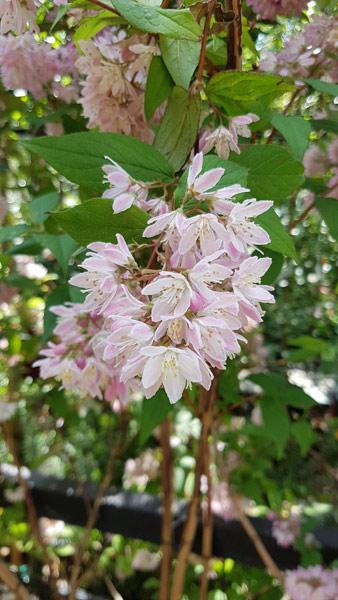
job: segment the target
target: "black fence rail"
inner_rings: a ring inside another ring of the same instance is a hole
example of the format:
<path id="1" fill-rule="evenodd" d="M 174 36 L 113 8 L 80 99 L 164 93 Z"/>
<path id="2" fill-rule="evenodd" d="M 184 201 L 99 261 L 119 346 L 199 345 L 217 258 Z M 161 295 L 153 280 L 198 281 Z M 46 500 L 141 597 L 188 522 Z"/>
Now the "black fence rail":
<path id="1" fill-rule="evenodd" d="M 103 497 L 95 527 L 104 532 L 119 534 L 127 537 L 161 544 L 161 501 L 159 497 L 144 493 L 133 493 L 112 489 Z M 88 502 L 93 502 L 97 493 L 97 487 L 92 484 L 79 484 L 70 480 L 65 480 L 24 469 L 23 474 L 27 479 L 38 515 L 62 520 L 69 524 L 85 526 L 87 518 Z M 215 515 L 213 527 L 213 544 L 212 555 L 221 558 L 231 558 L 247 565 L 259 567 L 263 566 L 254 546 L 237 520 L 225 520 Z M 296 568 L 299 562 L 299 554 L 295 549 L 280 547 L 271 535 L 271 523 L 268 519 L 252 518 L 251 521 L 273 559 L 282 570 Z M 334 527 L 320 526 L 312 532 L 320 545 L 324 562 L 329 563 L 338 558 L 338 528 Z M 173 506 L 173 517 L 174 545 L 178 547 L 187 511 L 187 503 L 180 501 Z M 1 484 L 1 480 L 17 482 L 17 469 L 10 465 L 2 465 L 0 469 L 0 502 L 6 503 Z M 201 551 L 202 527 L 199 523 L 192 550 L 198 555 Z"/>

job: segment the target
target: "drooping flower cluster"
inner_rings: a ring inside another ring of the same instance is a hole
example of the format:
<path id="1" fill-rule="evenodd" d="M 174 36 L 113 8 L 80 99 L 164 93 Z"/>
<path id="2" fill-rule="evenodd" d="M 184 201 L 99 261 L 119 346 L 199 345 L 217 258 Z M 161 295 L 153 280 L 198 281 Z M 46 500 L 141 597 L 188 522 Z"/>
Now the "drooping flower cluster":
<path id="1" fill-rule="evenodd" d="M 317 144 L 312 144 L 304 154 L 303 162 L 305 175 L 309 177 L 319 177 L 324 176 L 329 172 L 331 175 L 327 182 L 327 191 L 325 195 L 328 197 L 338 199 L 338 138 L 336 138 L 328 145 L 326 154 Z"/>
<path id="2" fill-rule="evenodd" d="M 88 118 L 88 128 L 99 127 L 102 131 L 119 132 L 138 137 L 146 141 L 151 141 L 152 134 L 146 123 L 143 112 L 144 92 L 148 69 L 153 55 L 158 52 L 154 43 L 148 43 L 144 36 L 134 35 L 127 38 L 125 31 L 112 28 L 106 28 L 91 41 L 81 41 L 81 48 L 84 54 L 78 60 L 76 64 L 81 74 L 86 76 L 82 83 L 82 92 L 80 102 L 82 104 L 84 116 Z"/>
<path id="3" fill-rule="evenodd" d="M 337 50 L 338 28 L 338 21 L 334 16 L 319 15 L 313 17 L 312 21 L 305 25 L 304 30 L 288 38 L 285 42 L 283 51 L 276 54 L 270 51 L 263 52 L 263 57 L 260 63 L 260 69 L 264 71 L 277 73 L 283 76 L 289 76 L 297 80 L 302 80 L 313 77 L 319 79 L 323 77 L 329 81 L 336 82 L 338 79 L 338 66 L 336 58 Z"/>
<path id="4" fill-rule="evenodd" d="M 285 589 L 291 600 L 336 600 L 338 593 L 338 569 L 329 570 L 324 568 L 320 565 L 305 568 L 300 567 L 295 571 L 286 571 L 285 578 Z"/>
<path id="5" fill-rule="evenodd" d="M 36 23 L 36 12 L 37 8 L 34 0 L 2 0 L 0 3 L 0 34 L 11 32 L 18 34 L 23 34 L 28 29 L 35 32 L 39 30 L 39 29 Z"/>
<path id="6" fill-rule="evenodd" d="M 277 16 L 300 16 L 307 6 L 309 0 L 247 0 L 247 4 L 252 7 L 253 11 L 263 19 L 270 20 L 275 20 Z"/>
<path id="7" fill-rule="evenodd" d="M 83 305 L 64 309 L 70 312 L 71 329 L 74 334 L 77 311 L 86 311 L 89 319 L 94 319 L 96 330 L 91 339 L 80 339 L 76 348 L 79 355 L 81 345 L 90 350 L 92 371 L 96 368 L 94 382 L 101 396 L 107 372 L 119 376 L 119 382 L 129 389 L 140 387 L 146 397 L 152 397 L 162 385 L 172 403 L 179 400 L 185 388 L 195 382 L 209 390 L 213 377 L 212 368 L 224 369 L 228 358 L 240 352 L 240 342 L 245 340 L 242 334 L 248 326 L 261 321 L 263 312 L 259 303 L 274 302 L 270 287 L 260 284 L 261 278 L 270 266 L 270 258 L 259 258 L 250 254 L 255 247 L 269 242 L 269 235 L 252 219 L 270 208 L 271 201 L 246 200 L 241 203 L 233 201 L 234 195 L 249 191 L 240 185 L 220 187 L 224 169 L 218 168 L 202 173 L 204 155 L 200 152 L 194 158 L 187 174 L 187 188 L 180 208 L 151 217 L 144 232 L 144 238 L 160 237 L 151 244 L 153 249 L 149 264 L 144 268 L 139 266 L 123 237 L 117 233 L 117 244 L 95 242 L 89 246 L 87 257 L 82 264 L 83 272 L 72 276 L 70 283 L 82 289 L 87 294 Z M 42 377 L 57 375 L 65 385 L 76 387 L 79 366 L 74 361 L 68 364 L 69 352 L 72 360 L 72 345 L 63 334 L 60 354 L 65 356 L 65 377 L 59 358 L 53 363 L 60 350 L 52 345 L 44 353 L 48 358 L 41 361 Z M 117 208 L 123 210 L 138 200 L 139 189 L 132 186 L 125 191 L 127 174 L 114 163 L 112 186 L 112 198 L 120 203 Z M 192 216 L 183 212 L 187 201 L 195 203 Z M 66 317 L 55 330 L 57 335 L 68 329 Z M 83 375 L 80 384 L 82 390 L 87 384 Z M 208 206 L 210 212 L 202 212 L 201 204 Z"/>
<path id="8" fill-rule="evenodd" d="M 70 304 L 62 306 L 54 306 L 50 310 L 60 318 L 53 333 L 60 339 L 58 343 L 49 342 L 48 346 L 41 352 L 42 356 L 34 365 L 40 367 L 40 376 L 44 379 L 52 377 L 61 382 L 63 388 L 73 390 L 82 396 L 88 395 L 101 398 L 105 395 L 106 399 L 110 400 L 109 389 L 113 383 L 114 377 L 102 360 L 96 356 L 94 347 L 102 322 L 102 318 L 94 312 L 88 311 L 82 304 Z"/>
<path id="9" fill-rule="evenodd" d="M 292 545 L 300 532 L 300 525 L 301 521 L 299 511 L 294 510 L 289 516 L 285 518 L 275 514 L 271 515 L 272 523 L 272 535 L 278 544 L 283 547 L 288 547 Z"/>
<path id="10" fill-rule="evenodd" d="M 62 76 L 69 75 L 74 78 L 75 47 L 71 44 L 55 49 L 46 42 L 39 43 L 31 33 L 27 32 L 17 37 L 12 35 L 0 36 L 0 76 L 4 87 L 8 90 L 25 89 L 36 99 L 45 98 L 49 92 L 67 102 L 73 101 L 79 94 L 75 82 L 68 85 L 63 85 Z"/>
<path id="11" fill-rule="evenodd" d="M 200 145 L 200 150 L 207 154 L 213 147 L 219 157 L 227 160 L 231 151 L 236 152 L 238 155 L 240 153 L 238 136 L 248 138 L 251 136 L 251 132 L 248 126 L 254 122 L 258 121 L 259 117 L 254 114 L 250 113 L 246 115 L 240 115 L 235 117 L 229 118 L 228 128 L 222 125 L 211 132 L 207 131 L 201 136 Z"/>

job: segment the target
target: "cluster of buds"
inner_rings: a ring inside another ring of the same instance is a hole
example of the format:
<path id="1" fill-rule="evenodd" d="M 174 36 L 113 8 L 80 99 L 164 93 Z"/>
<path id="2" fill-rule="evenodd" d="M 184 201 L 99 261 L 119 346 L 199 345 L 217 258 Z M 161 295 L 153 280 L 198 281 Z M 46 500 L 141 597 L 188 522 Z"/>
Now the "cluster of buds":
<path id="1" fill-rule="evenodd" d="M 152 214 L 143 233 L 146 242 L 130 249 L 122 235 L 117 234 L 117 244 L 97 242 L 89 245 L 87 256 L 81 265 L 84 272 L 73 275 L 69 283 L 80 288 L 86 295 L 83 305 L 56 309 L 61 319 L 54 333 L 62 336 L 62 345 L 51 345 L 44 353 L 46 358 L 39 361 L 42 377 L 54 375 L 76 387 L 77 374 L 69 370 L 69 353 L 75 349 L 76 361 L 82 355 L 79 346 L 89 349 L 91 357 L 86 357 L 86 369 L 95 374 L 98 389 L 102 390 L 106 376 L 117 376 L 124 389 L 140 389 L 146 397 L 151 397 L 163 386 L 171 403 L 180 399 L 185 388 L 194 383 L 209 389 L 216 369 L 224 369 L 228 359 L 240 352 L 245 330 L 260 322 L 263 314 L 261 304 L 274 302 L 270 287 L 261 284 L 261 278 L 270 266 L 270 258 L 252 255 L 252 251 L 270 241 L 267 232 L 252 220 L 270 208 L 271 202 L 252 199 L 236 202 L 234 196 L 250 191 L 240 185 L 222 186 L 223 168 L 219 167 L 203 172 L 203 153 L 198 153 L 188 169 L 186 190 L 180 207 L 176 209 L 161 199 L 149 198 L 151 191 L 145 184 L 135 181 L 115 163 L 104 168 L 111 187 L 108 191 L 114 202 L 113 210 L 126 210 L 133 203 L 146 207 Z M 74 314 L 81 310 L 87 311 L 89 320 L 85 334 L 74 326 Z M 88 385 L 88 377 L 78 377 L 81 391 Z M 146 266 L 141 265 L 146 247 L 151 249 Z M 88 392 L 94 396 L 94 383 Z M 64 331 L 69 331 L 71 339 L 67 339 Z"/>

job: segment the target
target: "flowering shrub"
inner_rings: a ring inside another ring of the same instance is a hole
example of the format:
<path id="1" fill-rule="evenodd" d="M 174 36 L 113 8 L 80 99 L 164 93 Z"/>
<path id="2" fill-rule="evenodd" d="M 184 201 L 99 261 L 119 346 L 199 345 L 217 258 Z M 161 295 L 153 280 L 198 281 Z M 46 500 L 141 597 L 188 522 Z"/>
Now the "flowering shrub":
<path id="1" fill-rule="evenodd" d="M 18 598 L 76 598 L 83 586 L 90 594 L 135 600 L 238 600 L 242 598 L 334 600 L 338 596 L 334 483 L 336 476 L 336 364 L 338 199 L 336 9 L 331 2 L 264 1 L 183 3 L 138 1 L 3 0 L 0 7 L 0 310 L 3 332 L 0 339 L 0 580 Z M 38 512 L 37 489 L 31 490 L 30 478 L 67 490 L 53 513 L 45 499 Z M 84 527 L 79 515 L 67 511 L 73 500 L 84 507 Z M 52 475 L 68 481 L 66 486 L 48 478 Z"/>

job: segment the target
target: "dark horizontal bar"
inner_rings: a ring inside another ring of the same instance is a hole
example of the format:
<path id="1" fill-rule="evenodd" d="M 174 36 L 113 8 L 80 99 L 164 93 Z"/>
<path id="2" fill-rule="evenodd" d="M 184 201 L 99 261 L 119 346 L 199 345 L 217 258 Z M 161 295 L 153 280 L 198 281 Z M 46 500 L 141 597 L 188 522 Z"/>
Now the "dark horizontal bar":
<path id="1" fill-rule="evenodd" d="M 110 489 L 103 499 L 95 527 L 105 532 L 120 534 L 127 537 L 161 544 L 161 502 L 160 497 L 144 493 L 134 493 Z M 97 486 L 92 484 L 77 484 L 76 482 L 43 475 L 38 472 L 26 470 L 25 476 L 30 487 L 38 515 L 62 520 L 69 524 L 84 526 L 87 519 L 87 512 L 85 498 L 90 502 L 94 501 L 97 491 Z M 253 544 L 237 520 L 225 520 L 215 515 L 213 537 L 213 556 L 221 558 L 230 558 L 251 566 L 262 567 L 262 563 Z M 272 557 L 281 569 L 293 569 L 299 564 L 299 555 L 296 549 L 280 547 L 271 535 L 271 523 L 268 519 L 251 518 L 252 523 Z M 338 528 L 334 528 L 322 526 L 312 531 L 320 544 L 324 562 L 329 563 L 338 558 Z M 179 545 L 187 509 L 187 502 L 177 501 L 173 508 L 173 526 L 175 547 Z M 0 474 L 5 479 L 15 482 L 17 478 L 17 470 L 10 465 L 1 465 Z M 201 551 L 202 526 L 200 522 L 192 550 L 198 555 Z"/>

